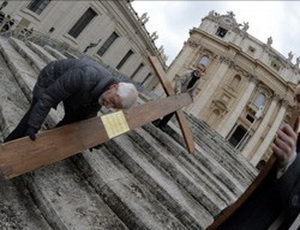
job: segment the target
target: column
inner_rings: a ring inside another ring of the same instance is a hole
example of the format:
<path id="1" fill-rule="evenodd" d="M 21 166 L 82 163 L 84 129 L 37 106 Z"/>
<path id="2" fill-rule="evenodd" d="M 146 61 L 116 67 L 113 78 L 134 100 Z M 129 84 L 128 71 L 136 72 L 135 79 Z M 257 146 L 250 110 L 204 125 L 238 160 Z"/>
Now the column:
<path id="1" fill-rule="evenodd" d="M 273 95 L 275 96 L 273 97 L 270 105 L 264 117 L 259 126 L 250 140 L 247 144 L 242 152 L 242 153 L 246 158 L 250 159 L 251 156 L 250 155 L 252 152 L 258 141 L 264 132 L 270 122 L 271 117 L 275 110 L 278 102 L 279 98 L 277 95 Z"/>
<path id="2" fill-rule="evenodd" d="M 287 109 L 288 104 L 287 102 L 283 102 L 281 107 L 276 117 L 272 123 L 270 130 L 266 136 L 264 140 L 261 144 L 257 151 L 253 157 L 250 161 L 253 165 L 257 165 L 257 164 L 261 159 L 266 151 L 269 147 L 272 142 L 274 137 L 282 122 L 285 116 Z"/>
<path id="3" fill-rule="evenodd" d="M 221 63 L 217 71 L 214 76 L 211 76 L 212 79 L 209 82 L 206 86 L 201 88 L 203 88 L 199 101 L 196 102 L 194 107 L 191 109 L 191 113 L 194 114 L 198 114 L 204 109 L 208 102 L 211 98 L 215 92 L 223 78 L 229 67 L 232 63 L 232 61 L 231 60 L 224 57 L 221 58 Z M 197 103 L 197 107 L 196 105 Z"/>
<path id="4" fill-rule="evenodd" d="M 222 129 L 218 132 L 224 137 L 226 137 L 238 119 L 240 115 L 244 109 L 248 102 L 255 87 L 257 83 L 257 79 L 253 76 L 249 76 L 249 83 L 247 88 L 240 99 L 238 99 L 239 101 L 235 108 L 232 111 L 230 117 L 223 122 L 221 123 L 224 123 L 218 126 Z"/>

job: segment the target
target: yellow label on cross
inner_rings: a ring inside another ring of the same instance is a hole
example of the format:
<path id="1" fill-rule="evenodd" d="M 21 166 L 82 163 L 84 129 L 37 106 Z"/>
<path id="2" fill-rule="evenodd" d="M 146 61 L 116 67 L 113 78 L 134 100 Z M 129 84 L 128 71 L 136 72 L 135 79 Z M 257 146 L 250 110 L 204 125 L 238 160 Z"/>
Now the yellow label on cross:
<path id="1" fill-rule="evenodd" d="M 126 132 L 130 130 L 128 125 L 124 114 L 122 110 L 116 112 L 101 116 L 101 119 L 104 125 L 105 131 L 106 129 L 107 134 L 110 139 Z"/>

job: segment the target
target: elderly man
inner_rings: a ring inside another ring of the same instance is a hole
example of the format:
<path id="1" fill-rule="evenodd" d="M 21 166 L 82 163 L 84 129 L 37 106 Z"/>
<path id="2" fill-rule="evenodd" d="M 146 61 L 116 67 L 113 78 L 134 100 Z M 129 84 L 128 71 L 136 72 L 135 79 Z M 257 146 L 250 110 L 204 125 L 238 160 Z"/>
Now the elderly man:
<path id="1" fill-rule="evenodd" d="M 5 142 L 26 136 L 30 136 L 31 140 L 36 140 L 36 134 L 41 127 L 45 119 L 51 108 L 56 108 L 61 101 L 63 102 L 65 114 L 63 119 L 57 125 L 56 127 L 79 121 L 96 116 L 102 105 L 108 108 L 121 109 L 127 109 L 133 106 L 137 99 L 138 93 L 134 85 L 130 83 L 120 82 L 113 77 L 111 73 L 94 61 L 89 59 L 67 59 L 52 62 L 45 67 L 41 72 L 33 91 L 33 97 L 31 106 L 18 125 L 15 129 L 9 136 L 5 138 Z"/>
<path id="2" fill-rule="evenodd" d="M 175 88 L 174 90 L 176 94 L 181 93 L 190 92 L 192 93 L 194 89 L 198 86 L 200 82 L 199 81 L 205 71 L 205 66 L 201 64 L 198 64 L 197 68 L 193 71 L 189 71 L 183 75 L 179 76 L 176 76 L 175 81 Z M 175 113 L 176 112 L 174 112 L 165 116 L 160 120 L 156 120 L 152 123 L 163 131 L 166 131 L 167 122 L 168 123 Z"/>
<path id="3" fill-rule="evenodd" d="M 298 137 L 298 133 L 300 120 L 299 116 L 294 127 L 292 127 L 286 123 L 278 130 L 276 139 L 272 145 L 273 150 L 278 159 L 277 161 L 277 165 L 255 192 L 251 198 L 246 201 L 244 205 L 235 213 L 218 229 L 222 230 L 226 229 L 235 230 L 274 230 L 285 230 L 289 228 L 299 213 L 300 209 L 300 138 Z M 295 103 L 298 108 L 300 108 L 300 85 L 298 84 L 295 90 Z"/>

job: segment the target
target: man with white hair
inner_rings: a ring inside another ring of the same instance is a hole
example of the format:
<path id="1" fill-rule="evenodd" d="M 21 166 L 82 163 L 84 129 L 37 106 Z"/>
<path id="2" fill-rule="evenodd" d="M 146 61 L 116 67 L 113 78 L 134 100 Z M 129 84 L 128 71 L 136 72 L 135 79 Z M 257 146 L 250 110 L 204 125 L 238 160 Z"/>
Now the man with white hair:
<path id="1" fill-rule="evenodd" d="M 63 119 L 58 123 L 56 127 L 90 118 L 96 116 L 102 105 L 108 108 L 121 109 L 128 109 L 136 103 L 138 93 L 134 85 L 130 83 L 120 82 L 113 77 L 111 73 L 94 61 L 89 59 L 65 59 L 52 62 L 45 67 L 41 72 L 33 91 L 33 97 L 31 106 L 18 125 L 15 129 L 9 136 L 5 138 L 5 142 L 26 136 L 29 136 L 31 140 L 36 140 L 36 134 L 41 127 L 45 119 L 51 108 L 56 108 L 61 101 L 63 102 L 65 114 Z"/>

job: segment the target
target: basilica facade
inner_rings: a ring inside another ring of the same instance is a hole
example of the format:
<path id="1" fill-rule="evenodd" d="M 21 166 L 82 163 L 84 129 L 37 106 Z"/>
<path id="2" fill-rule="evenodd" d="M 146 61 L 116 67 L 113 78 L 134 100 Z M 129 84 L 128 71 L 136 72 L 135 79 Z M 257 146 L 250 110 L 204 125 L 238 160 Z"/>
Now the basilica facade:
<path id="1" fill-rule="evenodd" d="M 272 47 L 272 36 L 265 43 L 260 41 L 248 33 L 249 23 L 238 24 L 232 11 L 224 15 L 211 11 L 202 21 L 199 27 L 193 28 L 189 31 L 190 36 L 175 59 L 169 67 L 167 77 L 172 82 L 174 77 L 194 68 L 200 63 L 205 65 L 207 69 L 195 93 L 194 103 L 185 110 L 196 117 L 205 121 L 232 144 L 237 149 L 254 165 L 265 162 L 271 154 L 270 146 L 275 136 L 277 130 L 283 122 L 288 120 L 292 110 L 294 89 L 300 77 L 299 58 L 294 63 L 292 51 L 285 57 Z M 160 93 L 159 85 L 156 90 Z"/>

